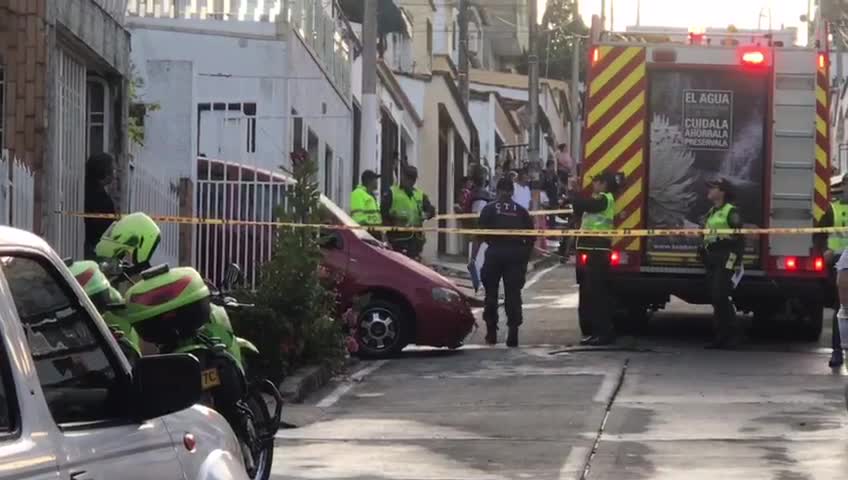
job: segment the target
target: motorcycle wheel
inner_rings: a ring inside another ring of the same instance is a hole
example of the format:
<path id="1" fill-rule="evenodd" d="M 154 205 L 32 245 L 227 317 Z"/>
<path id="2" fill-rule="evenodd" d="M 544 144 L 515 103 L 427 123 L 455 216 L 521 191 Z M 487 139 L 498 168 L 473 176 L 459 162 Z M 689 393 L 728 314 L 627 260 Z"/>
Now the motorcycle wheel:
<path id="1" fill-rule="evenodd" d="M 272 438 L 260 445 L 257 452 L 253 452 L 253 462 L 255 466 L 255 472 L 249 472 L 251 480 L 267 480 L 270 478 L 273 460 L 274 450 L 274 439 Z M 246 403 L 253 416 L 251 428 L 254 430 L 253 434 L 261 436 L 263 432 L 256 431 L 256 425 L 267 425 L 271 420 L 271 415 L 261 392 L 257 391 L 253 391 L 248 394 Z M 241 443 L 245 440 L 239 439 Z"/>

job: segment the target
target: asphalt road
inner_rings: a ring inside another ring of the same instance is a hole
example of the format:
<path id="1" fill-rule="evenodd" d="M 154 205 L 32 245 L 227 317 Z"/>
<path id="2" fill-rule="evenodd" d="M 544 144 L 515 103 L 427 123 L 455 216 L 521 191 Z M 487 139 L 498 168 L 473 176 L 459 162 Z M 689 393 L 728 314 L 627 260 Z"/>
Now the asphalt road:
<path id="1" fill-rule="evenodd" d="M 301 427 L 278 434 L 274 473 L 276 479 L 470 479 L 778 479 L 840 479 L 848 472 L 848 432 L 843 391 L 845 371 L 827 368 L 829 333 L 815 346 L 780 337 L 752 342 L 739 352 L 708 351 L 701 348 L 709 339 L 709 310 L 678 304 L 656 316 L 646 336 L 622 338 L 619 347 L 609 350 L 587 350 L 568 346 L 578 341 L 576 285 L 571 270 L 561 267 L 541 274 L 525 291 L 525 325 L 522 329 L 522 348 L 485 347 L 479 330 L 468 347 L 456 352 L 412 348 L 395 360 L 361 363 L 357 371 L 287 411 L 288 419 Z"/>

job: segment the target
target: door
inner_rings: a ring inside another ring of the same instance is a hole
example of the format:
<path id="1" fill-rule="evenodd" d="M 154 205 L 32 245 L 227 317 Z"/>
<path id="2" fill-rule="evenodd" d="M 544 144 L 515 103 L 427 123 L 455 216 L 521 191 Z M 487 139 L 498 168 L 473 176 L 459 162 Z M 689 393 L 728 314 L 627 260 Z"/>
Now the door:
<path id="1" fill-rule="evenodd" d="M 63 212 L 82 212 L 84 208 L 84 179 L 87 136 L 87 103 L 86 99 L 87 87 L 87 76 L 85 66 L 60 48 L 57 52 L 57 79 L 58 99 L 55 113 L 56 125 L 56 164 L 52 165 L 52 196 L 53 212 L 53 221 L 48 227 L 50 244 L 63 256 L 82 257 L 84 241 L 84 223 L 81 218 L 69 216 Z"/>
<path id="2" fill-rule="evenodd" d="M 87 480 L 184 479 L 176 454 L 175 446 L 161 418 L 140 423 L 129 419 L 130 378 L 117 353 L 114 341 L 108 341 L 88 310 L 81 305 L 80 300 L 54 267 L 43 257 L 0 255 L 0 262 L 18 316 L 27 335 L 29 347 L 50 415 L 44 420 L 55 422 L 59 454 L 58 465 L 61 479 Z"/>
<path id="3" fill-rule="evenodd" d="M 43 402 L 35 401 L 23 392 L 27 392 L 25 368 L 20 368 L 13 372 L 12 366 L 22 364 L 18 362 L 12 363 L 7 353 L 21 347 L 9 338 L 17 338 L 19 334 L 8 328 L 11 322 L 0 322 L 0 479 L 33 480 L 57 479 L 59 475 L 56 459 L 56 444 L 43 437 L 37 441 L 33 441 L 33 432 L 42 432 L 49 428 L 49 419 Z M 7 315 L 7 310 L 3 308 L 4 320 L 10 320 L 11 314 Z M 15 377 L 20 379 L 16 388 Z M 16 468 L 3 468 L 15 465 L 20 466 Z M 22 408 L 26 401 L 26 409 Z"/>

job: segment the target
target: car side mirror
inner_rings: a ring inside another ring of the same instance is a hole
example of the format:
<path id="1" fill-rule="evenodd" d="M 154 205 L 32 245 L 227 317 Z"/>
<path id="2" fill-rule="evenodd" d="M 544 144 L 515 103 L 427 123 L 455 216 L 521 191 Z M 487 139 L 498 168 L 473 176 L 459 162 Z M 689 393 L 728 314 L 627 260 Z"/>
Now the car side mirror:
<path id="1" fill-rule="evenodd" d="M 199 362 L 194 356 L 187 354 L 166 354 L 162 355 L 143 356 L 136 363 L 133 370 L 133 380 L 136 416 L 143 421 L 183 410 L 197 403 L 201 396 L 201 371 Z"/>

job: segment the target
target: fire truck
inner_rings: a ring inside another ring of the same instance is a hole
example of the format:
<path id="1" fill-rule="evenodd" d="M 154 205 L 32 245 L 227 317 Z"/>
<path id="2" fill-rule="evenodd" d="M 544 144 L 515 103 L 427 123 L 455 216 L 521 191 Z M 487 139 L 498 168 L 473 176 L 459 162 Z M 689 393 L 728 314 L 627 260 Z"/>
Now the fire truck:
<path id="1" fill-rule="evenodd" d="M 615 220 L 616 229 L 700 229 L 711 206 L 707 199 L 707 182 L 721 177 L 734 184 L 735 202 L 747 227 L 815 227 L 828 209 L 830 184 L 828 106 L 828 58 L 825 49 L 798 47 L 774 41 L 769 35 L 711 39 L 702 34 L 679 43 L 644 37 L 597 41 L 590 46 L 583 132 L 582 188 L 589 191 L 592 177 L 604 171 L 616 173 L 622 181 L 616 197 Z M 738 311 L 753 314 L 754 327 L 773 329 L 775 322 L 784 322 L 800 340 L 815 341 L 821 333 L 827 268 L 822 256 L 822 242 L 812 234 L 746 236 L 744 275 L 732 294 Z M 702 240 L 698 236 L 622 237 L 613 240 L 611 284 L 618 308 L 617 323 L 621 330 L 637 329 L 652 313 L 665 307 L 673 296 L 691 304 L 710 304 L 709 293 L 697 251 Z"/>

